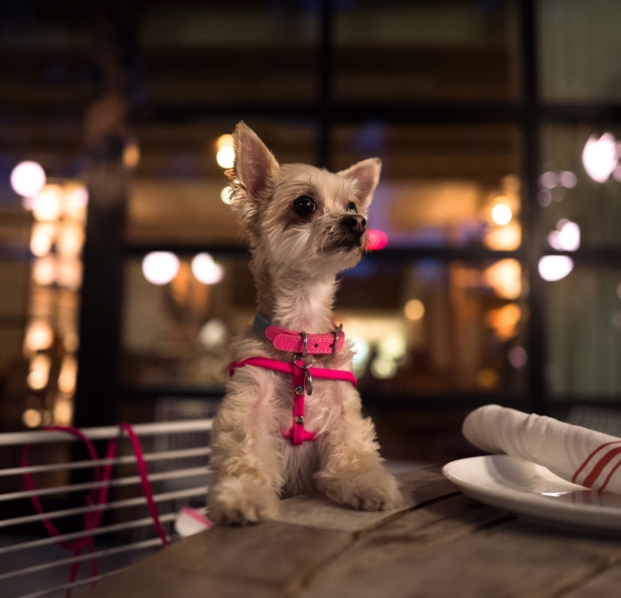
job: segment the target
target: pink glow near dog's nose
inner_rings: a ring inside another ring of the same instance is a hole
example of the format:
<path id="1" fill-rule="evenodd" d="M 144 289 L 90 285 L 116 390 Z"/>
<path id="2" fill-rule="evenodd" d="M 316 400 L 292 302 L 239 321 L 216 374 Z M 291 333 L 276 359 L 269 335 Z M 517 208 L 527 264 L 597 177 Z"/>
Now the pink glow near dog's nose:
<path id="1" fill-rule="evenodd" d="M 376 250 L 380 250 L 386 247 L 388 240 L 386 233 L 380 230 L 368 230 L 368 237 L 367 250 L 373 251 Z"/>

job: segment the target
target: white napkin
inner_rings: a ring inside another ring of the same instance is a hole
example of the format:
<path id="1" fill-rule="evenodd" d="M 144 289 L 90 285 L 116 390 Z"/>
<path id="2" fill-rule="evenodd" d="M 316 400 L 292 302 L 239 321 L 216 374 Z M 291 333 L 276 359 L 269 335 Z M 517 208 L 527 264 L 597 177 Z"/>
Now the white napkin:
<path id="1" fill-rule="evenodd" d="M 621 439 L 574 425 L 563 423 L 552 418 L 525 413 L 495 405 L 489 405 L 480 408 L 469 414 L 464 421 L 462 431 L 467 440 L 479 448 L 491 453 L 504 453 L 527 460 L 545 467 L 563 479 L 601 492 L 605 490 L 621 494 Z"/>

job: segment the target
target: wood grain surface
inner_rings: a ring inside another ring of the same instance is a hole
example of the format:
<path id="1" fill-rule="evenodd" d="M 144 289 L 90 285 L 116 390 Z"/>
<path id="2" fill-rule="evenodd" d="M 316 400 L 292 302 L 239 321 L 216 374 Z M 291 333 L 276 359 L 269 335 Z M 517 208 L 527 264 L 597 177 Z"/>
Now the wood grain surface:
<path id="1" fill-rule="evenodd" d="M 590 536 L 520 520 L 468 498 L 442 476 L 437 467 L 397 475 L 405 500 L 403 508 L 395 511 L 372 513 L 342 509 L 321 496 L 303 496 L 283 501 L 277 521 L 246 527 L 216 527 L 181 541 L 146 558 L 133 567 L 100 582 L 89 597 L 196 597 L 364 598 L 403 597 L 444 598 L 452 596 L 486 598 L 603 598 L 621 595 L 621 538 Z"/>

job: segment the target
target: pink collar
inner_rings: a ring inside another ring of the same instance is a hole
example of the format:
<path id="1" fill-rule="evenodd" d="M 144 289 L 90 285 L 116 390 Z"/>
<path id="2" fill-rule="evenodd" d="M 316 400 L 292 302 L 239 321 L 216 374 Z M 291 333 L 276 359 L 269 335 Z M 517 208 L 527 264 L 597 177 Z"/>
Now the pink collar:
<path id="1" fill-rule="evenodd" d="M 277 350 L 304 355 L 309 354 L 314 355 L 331 354 L 336 355 L 337 352 L 342 350 L 345 342 L 345 335 L 342 331 L 342 324 L 331 332 L 324 334 L 308 334 L 304 331 L 298 332 L 274 325 L 257 311 L 254 321 L 254 329 L 260 336 L 268 339 Z"/>

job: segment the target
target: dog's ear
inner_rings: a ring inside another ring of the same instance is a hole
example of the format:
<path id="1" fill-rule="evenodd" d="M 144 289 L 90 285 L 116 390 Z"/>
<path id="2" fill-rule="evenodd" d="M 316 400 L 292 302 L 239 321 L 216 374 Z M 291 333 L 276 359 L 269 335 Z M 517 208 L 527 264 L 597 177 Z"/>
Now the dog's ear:
<path id="1" fill-rule="evenodd" d="M 370 158 L 357 163 L 345 170 L 338 172 L 338 175 L 352 180 L 355 184 L 357 198 L 365 208 L 369 206 L 373 198 L 373 194 L 378 184 L 382 164 L 380 158 Z"/>
<path id="2" fill-rule="evenodd" d="M 235 186 L 241 191 L 240 196 L 245 193 L 248 199 L 256 201 L 260 199 L 271 178 L 279 168 L 279 164 L 271 152 L 254 132 L 243 122 L 239 122 L 236 126 L 233 136 L 234 140 L 235 158 L 233 168 L 227 174 Z"/>

